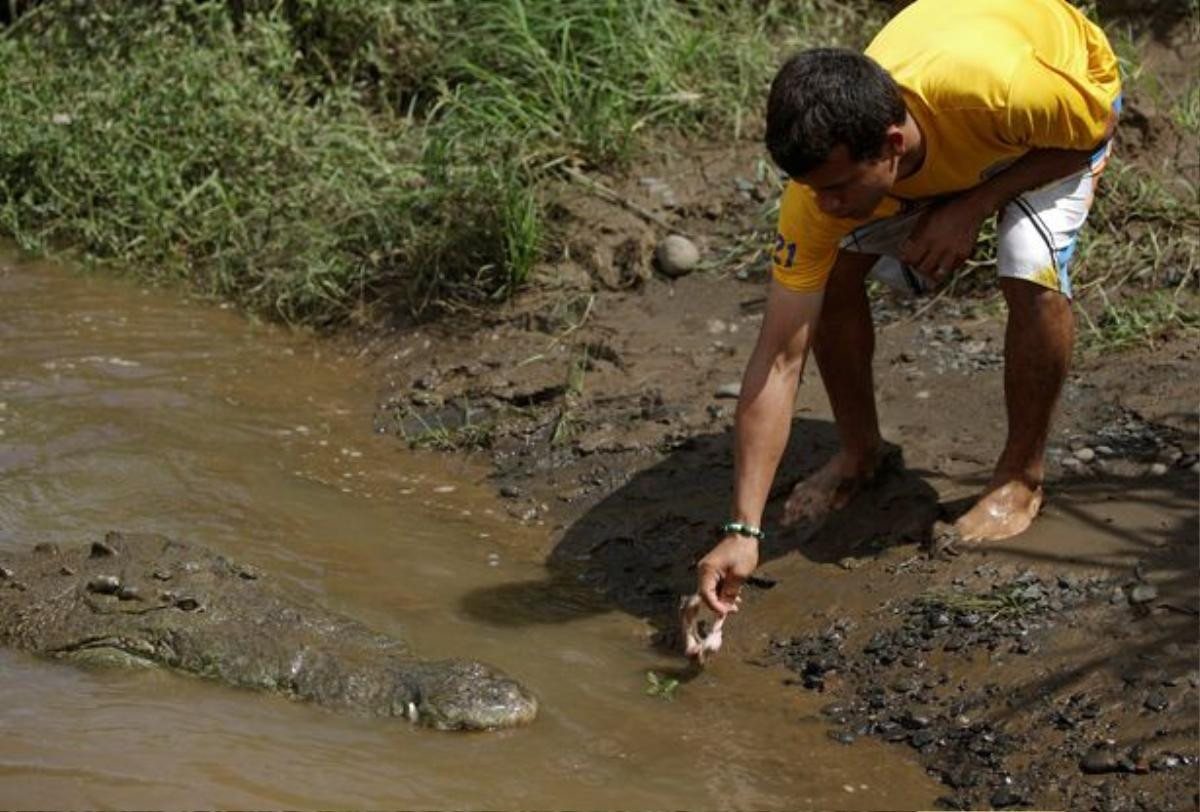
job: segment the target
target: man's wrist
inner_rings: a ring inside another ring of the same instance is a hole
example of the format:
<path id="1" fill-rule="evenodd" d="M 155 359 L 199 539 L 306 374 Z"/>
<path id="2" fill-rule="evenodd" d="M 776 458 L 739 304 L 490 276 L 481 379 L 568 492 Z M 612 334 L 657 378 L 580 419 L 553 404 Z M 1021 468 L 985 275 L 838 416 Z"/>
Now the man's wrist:
<path id="1" fill-rule="evenodd" d="M 752 538 L 760 542 L 764 541 L 766 536 L 763 530 L 755 524 L 737 521 L 730 521 L 720 526 L 720 531 L 724 536 L 735 535 Z"/>
<path id="2" fill-rule="evenodd" d="M 968 192 L 968 196 L 981 221 L 999 211 L 1008 201 L 1004 194 L 993 185 L 986 182 Z"/>

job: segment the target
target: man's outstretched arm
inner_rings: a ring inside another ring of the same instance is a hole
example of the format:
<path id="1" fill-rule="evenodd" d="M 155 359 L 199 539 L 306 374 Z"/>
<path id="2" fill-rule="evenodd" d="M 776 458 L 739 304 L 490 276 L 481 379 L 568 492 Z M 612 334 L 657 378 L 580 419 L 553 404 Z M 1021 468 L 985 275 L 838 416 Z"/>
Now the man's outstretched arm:
<path id="1" fill-rule="evenodd" d="M 756 345 L 744 373 L 735 424 L 735 476 L 731 520 L 759 528 L 771 485 L 788 439 L 795 398 L 820 312 L 822 292 L 795 292 L 772 280 L 765 314 Z M 721 616 L 733 610 L 742 583 L 754 570 L 758 562 L 757 540 L 743 534 L 726 535 L 698 564 L 698 591 L 707 604 Z"/>

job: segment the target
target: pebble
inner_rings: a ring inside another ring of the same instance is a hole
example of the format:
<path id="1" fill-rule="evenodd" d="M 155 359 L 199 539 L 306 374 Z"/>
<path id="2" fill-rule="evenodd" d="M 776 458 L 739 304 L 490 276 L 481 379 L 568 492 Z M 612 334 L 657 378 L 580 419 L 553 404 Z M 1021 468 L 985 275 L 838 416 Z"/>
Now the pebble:
<path id="1" fill-rule="evenodd" d="M 1090 462 L 1095 459 L 1096 453 L 1094 450 L 1088 447 L 1082 447 L 1074 452 L 1074 457 L 1082 462 Z"/>
<path id="2" fill-rule="evenodd" d="M 125 601 L 134 600 L 143 600 L 140 591 L 136 586 L 130 585 L 121 585 L 115 593 L 119 600 Z"/>
<path id="3" fill-rule="evenodd" d="M 728 325 L 723 321 L 719 319 L 709 319 L 706 324 L 706 330 L 709 334 L 714 335 L 722 334 L 728 331 Z"/>
<path id="4" fill-rule="evenodd" d="M 1121 769 L 1120 762 L 1121 760 L 1115 751 L 1108 747 L 1100 746 L 1089 751 L 1080 762 L 1080 767 L 1085 773 L 1096 774 L 1116 772 Z"/>
<path id="5" fill-rule="evenodd" d="M 1167 473 L 1168 467 L 1165 463 L 1157 462 L 1150 466 L 1149 470 L 1149 474 L 1153 476 L 1161 476 Z"/>
<path id="6" fill-rule="evenodd" d="M 518 498 L 522 496 L 522 490 L 518 487 L 514 485 L 505 485 L 500 488 L 500 495 L 505 498 Z"/>
<path id="7" fill-rule="evenodd" d="M 1104 456 L 1110 456 L 1114 455 L 1114 451 L 1111 447 L 1104 445 L 1098 445 L 1095 449 L 1096 452 Z"/>
<path id="8" fill-rule="evenodd" d="M 1175 769 L 1180 766 L 1181 762 L 1178 756 L 1169 753 L 1160 755 L 1153 759 L 1150 763 L 1150 769 L 1156 771 L 1165 771 Z"/>
<path id="9" fill-rule="evenodd" d="M 1024 797 L 1009 787 L 1001 787 L 993 792 L 990 797 L 989 801 L 992 806 L 998 808 L 1003 808 L 1018 805 L 1022 805 L 1026 802 Z"/>
<path id="10" fill-rule="evenodd" d="M 6 567 L 0 566 L 0 580 L 6 580 L 10 579 L 14 577 L 14 571 Z"/>
<path id="11" fill-rule="evenodd" d="M 661 271 L 672 278 L 684 275 L 691 271 L 700 263 L 700 252 L 696 245 L 689 239 L 680 235 L 669 235 L 657 244 L 655 256 Z"/>
<path id="12" fill-rule="evenodd" d="M 104 574 L 93 577 L 87 584 L 87 589 L 92 592 L 99 594 L 116 594 L 120 587 L 120 581 L 117 576 Z"/>
<path id="13" fill-rule="evenodd" d="M 714 394 L 714 397 L 721 398 L 736 399 L 740 397 L 740 383 L 727 383 L 718 387 Z"/>
<path id="14" fill-rule="evenodd" d="M 1140 584 L 1133 588 L 1129 595 L 1128 601 L 1132 604 L 1143 604 L 1148 603 L 1154 600 L 1158 597 L 1158 591 L 1156 587 L 1150 584 Z"/>
<path id="15" fill-rule="evenodd" d="M 1156 712 L 1159 712 L 1167 708 L 1169 704 L 1167 697 L 1161 691 L 1153 691 L 1147 697 L 1143 704 L 1146 709 Z"/>
<path id="16" fill-rule="evenodd" d="M 94 558 L 113 557 L 117 555 L 116 549 L 107 543 L 102 541 L 96 541 L 91 544 L 90 558 Z"/>
<path id="17" fill-rule="evenodd" d="M 938 738 L 937 733 L 931 730 L 923 729 L 912 733 L 909 739 L 912 746 L 919 749 L 935 742 Z"/>

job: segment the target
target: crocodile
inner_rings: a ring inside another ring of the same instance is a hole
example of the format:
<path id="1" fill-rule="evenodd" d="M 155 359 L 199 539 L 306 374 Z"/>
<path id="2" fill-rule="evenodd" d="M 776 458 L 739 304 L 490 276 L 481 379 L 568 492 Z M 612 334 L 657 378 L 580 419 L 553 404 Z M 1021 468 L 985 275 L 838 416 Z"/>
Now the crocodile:
<path id="1" fill-rule="evenodd" d="M 377 632 L 351 618 L 329 611 L 303 592 L 280 583 L 258 570 L 199 546 L 158 535 L 110 532 L 101 540 L 68 547 L 43 542 L 25 551 L 0 551 L 0 644 L 47 657 L 107 666 L 163 668 L 240 687 L 269 692 L 346 713 L 404 719 L 442 730 L 491 730 L 532 722 L 538 707 L 535 696 L 517 681 L 478 661 L 456 659 L 433 660 L 417 657 L 403 640 Z"/>

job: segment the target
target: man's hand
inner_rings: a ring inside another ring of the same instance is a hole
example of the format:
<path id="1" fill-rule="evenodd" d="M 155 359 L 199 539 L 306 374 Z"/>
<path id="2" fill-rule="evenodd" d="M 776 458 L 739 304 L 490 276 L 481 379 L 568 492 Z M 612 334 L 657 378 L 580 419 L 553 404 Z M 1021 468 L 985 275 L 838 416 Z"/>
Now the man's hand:
<path id="1" fill-rule="evenodd" d="M 941 283 L 953 271 L 962 265 L 973 251 L 983 222 L 991 211 L 975 197 L 968 193 L 930 206 L 918 220 L 911 234 L 901 247 L 901 259 L 923 275 L 937 283 Z"/>
<path id="2" fill-rule="evenodd" d="M 737 610 L 737 602 L 742 584 L 754 571 L 758 562 L 757 539 L 741 535 L 729 535 L 716 545 L 697 565 L 698 581 L 698 593 L 709 607 L 721 617 Z"/>

